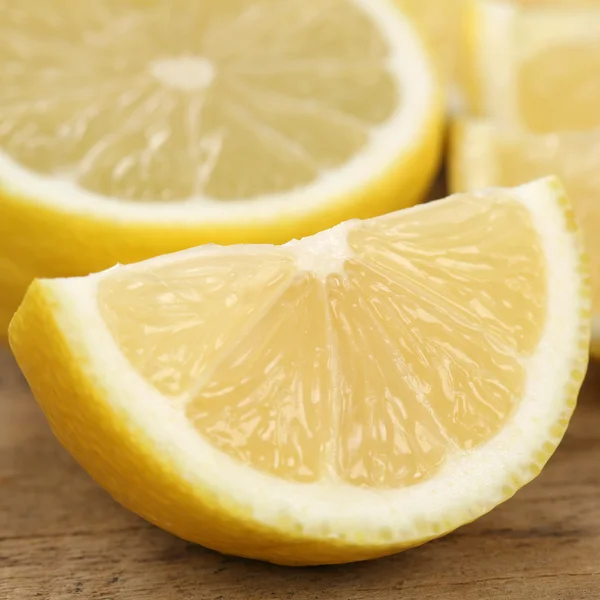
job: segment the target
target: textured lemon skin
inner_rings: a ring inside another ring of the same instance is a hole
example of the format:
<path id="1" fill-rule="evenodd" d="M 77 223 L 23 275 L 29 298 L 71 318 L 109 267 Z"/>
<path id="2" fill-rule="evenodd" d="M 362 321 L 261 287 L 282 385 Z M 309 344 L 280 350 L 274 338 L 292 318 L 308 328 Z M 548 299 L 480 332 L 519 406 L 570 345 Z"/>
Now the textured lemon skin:
<path id="1" fill-rule="evenodd" d="M 316 536 L 304 534 L 301 522 L 283 519 L 267 526 L 255 517 L 251 508 L 237 504 L 228 498 L 218 497 L 210 487 L 191 486 L 174 463 L 169 462 L 161 451 L 153 446 L 146 432 L 107 402 L 105 385 L 95 376 L 82 332 L 65 331 L 57 316 L 65 310 L 51 283 L 37 280 L 31 285 L 9 329 L 10 342 L 16 358 L 57 438 L 93 478 L 123 505 L 152 523 L 181 537 L 221 552 L 292 566 L 345 563 L 381 557 L 427 542 L 477 518 L 512 496 L 517 490 L 537 476 L 560 442 L 568 425 L 587 366 L 590 326 L 589 313 L 579 315 L 581 324 L 572 364 L 571 377 L 563 391 L 563 407 L 545 442 L 533 456 L 527 466 L 507 475 L 500 497 L 491 498 L 489 502 L 440 516 L 436 521 L 416 524 L 410 539 L 391 539 L 382 531 L 374 543 L 371 531 L 368 543 L 361 543 L 360 522 L 349 536 L 332 537 L 328 531 Z M 582 271 L 582 297 L 589 297 L 589 277 Z"/>
<path id="2" fill-rule="evenodd" d="M 85 275 L 108 268 L 118 263 L 127 264 L 155 256 L 209 243 L 226 245 L 236 243 L 279 243 L 310 235 L 352 218 L 368 218 L 413 205 L 422 200 L 439 166 L 444 124 L 442 95 L 438 87 L 429 109 L 427 124 L 415 146 L 400 155 L 385 169 L 366 185 L 343 197 L 334 198 L 313 210 L 300 211 L 294 215 L 258 215 L 252 220 L 245 219 L 217 225 L 206 223 L 201 220 L 175 223 L 148 223 L 104 217 L 82 212 L 75 214 L 15 193 L 7 182 L 0 181 L 0 341 L 5 338 L 8 324 L 31 281 L 37 277 L 56 277 Z"/>

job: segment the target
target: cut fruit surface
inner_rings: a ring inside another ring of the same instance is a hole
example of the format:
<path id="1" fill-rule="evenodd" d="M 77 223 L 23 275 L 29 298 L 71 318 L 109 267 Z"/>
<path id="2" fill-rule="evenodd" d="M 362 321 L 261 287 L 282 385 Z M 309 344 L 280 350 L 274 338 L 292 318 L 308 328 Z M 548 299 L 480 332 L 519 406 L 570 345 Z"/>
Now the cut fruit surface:
<path id="1" fill-rule="evenodd" d="M 435 74 L 415 27 L 394 0 L 237 0 L 196 2 L 161 0 L 144 4 L 133 0 L 82 5 L 78 0 L 44 2 L 0 0 L 2 46 L 0 59 L 0 260 L 12 261 L 0 276 L 0 336 L 29 282 L 36 276 L 79 275 L 204 243 L 282 242 L 327 228 L 347 218 L 371 216 L 419 202 L 437 166 L 441 135 L 441 103 Z"/>
<path id="2" fill-rule="evenodd" d="M 600 3 L 596 0 L 585 2 L 532 2 L 515 3 L 496 0 L 469 0 L 468 8 L 466 44 L 468 51 L 465 88 L 468 92 L 471 108 L 480 116 L 488 117 L 507 125 L 516 126 L 540 133 L 568 130 L 586 130 L 600 126 L 600 114 L 597 108 L 600 103 Z"/>
<path id="3" fill-rule="evenodd" d="M 437 0 L 398 0 L 401 4 L 422 30 L 428 45 L 434 57 L 444 83 L 448 86 L 452 101 L 453 87 L 456 81 L 462 33 L 462 19 L 465 0 L 445 0 L 441 2 Z"/>
<path id="4" fill-rule="evenodd" d="M 568 132 L 539 135 L 507 129 L 481 120 L 463 120 L 454 127 L 452 138 L 450 158 L 450 188 L 455 192 L 470 192 L 484 187 L 519 185 L 534 178 L 554 174 L 560 176 L 574 205 L 576 215 L 584 233 L 585 244 L 590 260 L 593 318 L 592 350 L 595 355 L 600 354 L 600 240 L 598 236 L 600 229 L 600 177 L 598 167 L 600 163 L 600 131 L 580 132 Z"/>
<path id="5" fill-rule="evenodd" d="M 558 181 L 551 178 L 517 188 L 464 195 L 364 221 L 352 220 L 317 235 L 280 246 L 206 246 L 77 279 L 35 281 L 10 326 L 10 342 L 18 361 L 59 439 L 101 485 L 125 506 L 174 533 L 220 551 L 287 564 L 337 563 L 380 556 L 427 541 L 480 516 L 507 498 L 539 472 L 559 442 L 567 426 L 586 367 L 589 336 L 589 289 L 575 222 Z"/>

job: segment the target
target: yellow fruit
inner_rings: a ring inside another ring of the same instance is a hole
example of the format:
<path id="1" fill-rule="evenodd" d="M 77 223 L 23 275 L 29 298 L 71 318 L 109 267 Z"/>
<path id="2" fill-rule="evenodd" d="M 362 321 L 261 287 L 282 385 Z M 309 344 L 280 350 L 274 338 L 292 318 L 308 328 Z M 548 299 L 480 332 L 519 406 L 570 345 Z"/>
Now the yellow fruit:
<path id="1" fill-rule="evenodd" d="M 56 435 L 83 467 L 123 505 L 178 536 L 226 553 L 295 565 L 348 562 L 386 555 L 438 537 L 492 509 L 539 473 L 564 434 L 586 369 L 589 338 L 589 288 L 575 221 L 558 182 L 551 178 L 518 188 L 463 195 L 365 221 L 353 220 L 311 237 L 283 245 L 206 246 L 81 278 L 35 281 L 10 326 L 10 342 L 16 357 Z"/>
<path id="2" fill-rule="evenodd" d="M 590 262 L 593 318 L 592 335 L 592 352 L 600 357 L 600 236 L 600 178 L 599 174 L 600 156 L 600 131 L 547 134 L 543 135 L 514 131 L 480 120 L 463 120 L 453 128 L 450 157 L 450 189 L 456 192 L 466 192 L 492 186 L 513 186 L 550 174 L 557 174 L 565 184 L 569 197 L 573 200 L 575 211 L 583 231 Z"/>
<path id="3" fill-rule="evenodd" d="M 78 0 L 0 0 L 0 159 L 0 337 L 32 278 L 82 274 L 207 242 L 282 242 L 327 228 L 347 218 L 372 216 L 418 202 L 437 167 L 442 127 L 442 108 L 436 76 L 413 24 L 393 0 L 218 0 L 164 0 L 91 3 Z"/>
<path id="4" fill-rule="evenodd" d="M 514 126 L 540 133 L 567 130 L 589 129 L 600 126 L 600 23 L 600 2 L 596 0 L 588 2 L 504 2 L 496 0 L 469 0 L 466 22 L 467 67 L 465 71 L 466 87 L 472 110 L 480 116 L 488 117 L 504 125 Z"/>
<path id="5" fill-rule="evenodd" d="M 433 54 L 443 80 L 449 87 L 451 95 L 455 84 L 459 58 L 459 50 L 461 46 L 461 18 L 465 0 L 399 0 L 401 4 L 422 30 L 426 40 Z"/>

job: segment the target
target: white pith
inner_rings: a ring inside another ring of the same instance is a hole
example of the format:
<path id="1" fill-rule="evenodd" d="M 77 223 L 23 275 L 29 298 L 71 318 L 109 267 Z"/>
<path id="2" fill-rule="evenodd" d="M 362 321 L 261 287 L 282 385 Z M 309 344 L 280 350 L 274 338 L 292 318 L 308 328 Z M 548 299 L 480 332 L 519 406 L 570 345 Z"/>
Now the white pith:
<path id="1" fill-rule="evenodd" d="M 211 83 L 214 77 L 214 67 L 209 60 L 202 57 L 192 56 L 182 56 L 174 58 L 167 58 L 153 61 L 150 66 L 150 70 L 154 77 L 167 86 L 175 89 L 184 90 L 194 90 L 203 89 Z"/>
<path id="2" fill-rule="evenodd" d="M 297 268 L 303 271 L 310 271 L 321 277 L 325 277 L 329 274 L 336 273 L 343 273 L 345 260 L 352 258 L 352 251 L 347 242 L 347 234 L 359 220 L 350 220 L 342 223 L 330 229 L 318 233 L 310 237 L 299 240 L 292 240 L 283 246 L 290 250 L 294 256 Z"/>
<path id="3" fill-rule="evenodd" d="M 329 538 L 343 535 L 349 543 L 371 544 L 403 542 L 423 538 L 423 523 L 427 524 L 433 535 L 445 529 L 443 523 L 450 518 L 464 522 L 487 511 L 507 496 L 505 490 L 513 479 L 530 480 L 533 456 L 549 441 L 557 443 L 550 432 L 554 425 L 569 414 L 565 395 L 577 360 L 584 314 L 590 303 L 581 296 L 580 249 L 568 227 L 557 197 L 555 180 L 543 180 L 516 189 L 514 194 L 529 210 L 542 238 L 548 266 L 548 312 L 547 327 L 536 353 L 528 360 L 526 392 L 510 423 L 495 437 L 474 451 L 454 451 L 436 476 L 418 485 L 394 490 L 372 490 L 335 482 L 308 484 L 292 483 L 255 471 L 228 457 L 205 442 L 182 413 L 130 368 L 101 319 L 96 303 L 96 285 L 105 273 L 85 278 L 43 281 L 57 302 L 57 322 L 72 349 L 80 356 L 92 384 L 105 390 L 107 403 L 125 418 L 124 426 L 144 433 L 159 457 L 193 486 L 211 489 L 218 497 L 230 499 L 238 505 L 247 508 L 257 522 L 276 528 L 283 522 L 297 523 L 304 536 Z M 300 241 L 306 251 L 320 255 L 327 250 L 325 238 L 317 236 Z M 221 252 L 217 246 L 185 252 Z"/>
<path id="4" fill-rule="evenodd" d="M 72 214 L 83 214 L 132 223 L 188 223 L 196 221 L 217 224 L 246 219 L 254 222 L 277 215 L 303 214 L 315 207 L 322 207 L 358 190 L 412 151 L 428 127 L 428 120 L 437 101 L 435 76 L 421 41 L 410 21 L 397 7 L 394 0 L 352 0 L 364 10 L 377 25 L 390 50 L 388 67 L 397 84 L 401 100 L 395 112 L 386 123 L 371 131 L 370 140 L 362 151 L 340 168 L 325 173 L 310 185 L 282 194 L 261 196 L 253 199 L 220 201 L 204 197 L 197 197 L 170 203 L 144 202 L 126 202 L 85 191 L 66 179 L 41 176 L 19 165 L 7 155 L 0 151 L 0 187 L 4 187 L 6 192 L 32 204 L 50 205 L 56 210 L 62 209 Z"/>

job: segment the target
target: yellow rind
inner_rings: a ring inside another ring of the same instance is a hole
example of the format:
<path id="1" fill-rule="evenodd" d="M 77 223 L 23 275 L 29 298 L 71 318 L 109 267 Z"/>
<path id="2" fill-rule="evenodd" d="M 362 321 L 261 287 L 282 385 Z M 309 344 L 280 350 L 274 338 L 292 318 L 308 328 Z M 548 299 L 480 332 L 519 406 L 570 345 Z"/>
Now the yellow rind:
<path id="1" fill-rule="evenodd" d="M 577 395 L 586 371 L 590 331 L 590 301 L 589 276 L 573 212 L 559 184 L 554 182 L 565 221 L 565 230 L 573 232 L 580 259 L 579 264 L 580 299 L 578 340 L 570 359 L 570 377 L 563 389 L 563 409 L 526 467 L 508 474 L 500 495 L 491 497 L 489 502 L 463 508 L 455 513 L 442 515 L 437 520 L 414 524 L 416 533 L 405 539 L 394 539 L 389 530 L 361 533 L 361 522 L 346 536 L 333 537 L 325 529 L 317 535 L 304 534 L 302 523 L 289 517 L 281 517 L 275 524 L 267 525 L 256 518 L 251 507 L 236 504 L 226 497 L 217 497 L 210 487 L 192 487 L 174 463 L 152 445 L 150 436 L 126 415 L 107 402 L 107 392 L 93 365 L 92 357 L 94 349 L 86 337 L 86 323 L 69 323 L 69 307 L 57 292 L 58 288 L 52 281 L 38 280 L 32 284 L 10 326 L 10 341 L 14 354 L 54 432 L 64 446 L 94 478 L 120 503 L 149 521 L 183 538 L 222 552 L 293 566 L 343 563 L 380 557 L 413 547 L 445 534 L 481 516 L 512 496 L 517 490 L 537 476 L 562 439 L 576 404 Z"/>

